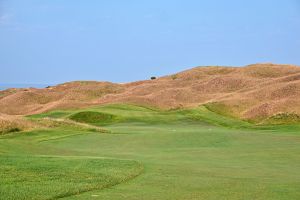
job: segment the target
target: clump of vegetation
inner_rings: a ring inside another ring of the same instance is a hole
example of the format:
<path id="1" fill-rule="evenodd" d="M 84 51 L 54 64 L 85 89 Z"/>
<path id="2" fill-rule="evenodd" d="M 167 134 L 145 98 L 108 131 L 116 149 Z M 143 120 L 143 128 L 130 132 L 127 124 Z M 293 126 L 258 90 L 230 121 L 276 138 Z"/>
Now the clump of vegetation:
<path id="1" fill-rule="evenodd" d="M 265 122 L 265 123 L 274 124 L 289 124 L 300 123 L 300 115 L 299 115 L 295 113 L 281 112 L 282 113 L 278 113 L 268 118 Z"/>
<path id="2" fill-rule="evenodd" d="M 13 127 L 7 130 L 8 133 L 14 132 L 18 132 L 22 130 L 21 129 L 17 127 Z"/>
<path id="3" fill-rule="evenodd" d="M 172 75 L 171 76 L 172 80 L 176 80 L 178 78 L 177 75 L 178 74 L 174 74 Z"/>
<path id="4" fill-rule="evenodd" d="M 105 124 L 113 122 L 116 120 L 116 116 L 111 114 L 99 112 L 93 111 L 82 111 L 84 112 L 79 112 L 74 114 L 69 117 L 69 119 L 79 122 L 83 123 L 98 124 Z"/>
<path id="5" fill-rule="evenodd" d="M 21 131 L 21 128 L 17 127 L 8 127 L 2 128 L 1 126 L 0 131 L 0 135 L 3 134 L 17 132 Z"/>
<path id="6" fill-rule="evenodd" d="M 151 80 L 155 80 L 156 78 L 157 77 L 153 76 L 152 75 Z"/>
<path id="7" fill-rule="evenodd" d="M 24 130 L 29 129 L 34 126 L 34 124 L 26 120 L 20 119 L 4 119 L 0 117 L 0 135 L 3 134 L 15 132 L 18 132 Z"/>

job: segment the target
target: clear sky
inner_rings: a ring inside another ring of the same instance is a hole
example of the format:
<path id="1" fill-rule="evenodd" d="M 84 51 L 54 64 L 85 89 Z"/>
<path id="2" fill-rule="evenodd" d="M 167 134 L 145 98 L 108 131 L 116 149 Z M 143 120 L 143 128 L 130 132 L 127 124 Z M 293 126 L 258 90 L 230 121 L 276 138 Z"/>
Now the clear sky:
<path id="1" fill-rule="evenodd" d="M 300 65 L 300 0 L 294 0 L 146 0 L 20 0 L 0 0 L 0 83 L 43 83 L 52 84 L 75 80 L 105 80 L 115 82 L 125 82 L 144 79 L 154 76 L 160 76 L 176 72 L 200 65 L 216 65 L 239 66 L 261 62 L 269 62 Z"/>

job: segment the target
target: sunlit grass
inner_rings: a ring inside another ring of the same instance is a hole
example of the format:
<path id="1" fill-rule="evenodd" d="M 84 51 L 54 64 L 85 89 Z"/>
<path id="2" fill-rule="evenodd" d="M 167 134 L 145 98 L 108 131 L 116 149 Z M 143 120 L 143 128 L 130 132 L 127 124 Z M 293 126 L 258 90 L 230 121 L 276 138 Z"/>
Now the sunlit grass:
<path id="1" fill-rule="evenodd" d="M 14 133 L 0 137 L 0 164 L 2 173 L 0 181 L 1 192 L 0 199 L 48 199 L 66 196 L 65 199 L 107 199 L 111 200 L 122 199 L 204 199 L 208 200 L 223 199 L 238 200 L 242 199 L 281 200 L 300 199 L 300 142 L 299 127 L 295 125 L 276 126 L 272 125 L 257 126 L 247 122 L 217 114 L 204 107 L 193 109 L 166 111 L 143 107 L 128 105 L 110 105 L 78 110 L 67 110 L 58 118 L 66 119 L 77 113 L 89 111 L 116 116 L 119 120 L 102 123 L 95 118 L 88 123 L 101 126 L 109 132 L 104 133 L 64 126 L 22 133 Z M 58 115 L 51 112 L 40 115 L 28 117 L 37 120 Z"/>
<path id="2" fill-rule="evenodd" d="M 23 199 L 55 199 L 74 195 L 93 190 L 109 187 L 130 179 L 136 176 L 140 173 L 142 168 L 140 164 L 134 161 L 98 158 L 72 157 L 53 157 L 9 156 L 1 156 L 0 159 L 0 184 L 0 199 L 6 200 Z"/>

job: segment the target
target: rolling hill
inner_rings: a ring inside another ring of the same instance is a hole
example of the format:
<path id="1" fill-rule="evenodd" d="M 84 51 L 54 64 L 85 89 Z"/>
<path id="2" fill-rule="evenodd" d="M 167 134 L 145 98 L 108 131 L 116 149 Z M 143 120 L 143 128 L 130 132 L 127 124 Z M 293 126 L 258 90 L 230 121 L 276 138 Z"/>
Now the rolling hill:
<path id="1" fill-rule="evenodd" d="M 130 199 L 205 199 L 209 200 L 222 199 L 238 200 L 243 199 L 281 200 L 300 199 L 300 139 L 299 135 L 300 125 L 299 105 L 300 67 L 285 65 L 257 64 L 239 68 L 229 67 L 198 67 L 172 75 L 155 79 L 123 84 L 89 81 L 79 81 L 66 83 L 41 89 L 29 88 L 4 90 L 0 94 L 0 200 L 29 199 L 107 199 L 111 200 Z"/>
<path id="2" fill-rule="evenodd" d="M 125 103 L 156 107 L 162 109 L 172 109 L 196 107 L 200 105 L 205 105 L 208 109 L 217 113 L 258 123 L 279 123 L 296 122 L 300 121 L 300 67 L 289 65 L 267 64 L 256 64 L 243 67 L 223 67 L 217 66 L 197 67 L 171 75 L 158 78 L 154 80 L 149 80 L 120 84 L 107 82 L 85 81 L 70 82 L 41 89 L 32 88 L 16 89 L 11 89 L 0 91 L 0 113 L 8 115 L 26 115 L 42 113 L 51 110 L 75 108 L 81 108 L 95 105 L 115 103 Z"/>

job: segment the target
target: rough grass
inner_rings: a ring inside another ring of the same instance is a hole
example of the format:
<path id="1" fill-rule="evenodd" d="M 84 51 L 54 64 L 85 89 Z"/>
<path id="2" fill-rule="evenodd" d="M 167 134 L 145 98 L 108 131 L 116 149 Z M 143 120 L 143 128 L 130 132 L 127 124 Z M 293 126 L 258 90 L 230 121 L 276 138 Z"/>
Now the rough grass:
<path id="1" fill-rule="evenodd" d="M 1 134 L 5 134 L 9 133 L 18 132 L 22 131 L 19 127 L 13 126 L 6 127 L 8 126 L 4 127 L 2 127 L 0 133 Z"/>
<path id="2" fill-rule="evenodd" d="M 98 132 L 105 133 L 109 132 L 105 129 L 97 126 L 89 125 L 91 124 L 82 123 L 74 121 L 68 119 L 48 118 L 43 118 L 39 119 L 37 118 L 31 119 L 42 127 L 47 128 L 58 128 L 71 130 L 84 131 L 93 131 Z"/>
<path id="3" fill-rule="evenodd" d="M 33 123 L 34 122 L 21 118 L 17 117 L 5 116 L 1 116 L 0 114 L 0 135 L 14 132 L 17 132 L 30 129 L 37 128 L 37 124 Z"/>
<path id="4" fill-rule="evenodd" d="M 16 124 L 8 121 L 0 120 L 0 135 L 3 134 L 14 132 L 17 132 L 21 130 L 21 128 Z"/>
<path id="5" fill-rule="evenodd" d="M 274 115 L 265 120 L 263 123 L 268 124 L 295 124 L 300 123 L 300 115 L 299 115 L 295 113 L 278 113 Z"/>

